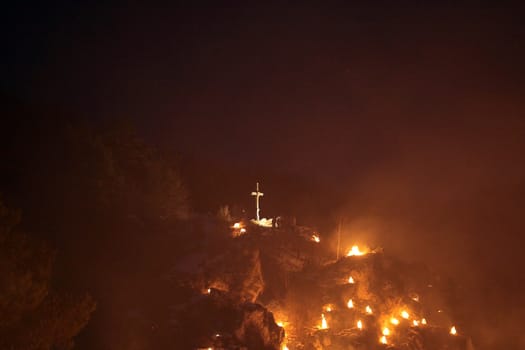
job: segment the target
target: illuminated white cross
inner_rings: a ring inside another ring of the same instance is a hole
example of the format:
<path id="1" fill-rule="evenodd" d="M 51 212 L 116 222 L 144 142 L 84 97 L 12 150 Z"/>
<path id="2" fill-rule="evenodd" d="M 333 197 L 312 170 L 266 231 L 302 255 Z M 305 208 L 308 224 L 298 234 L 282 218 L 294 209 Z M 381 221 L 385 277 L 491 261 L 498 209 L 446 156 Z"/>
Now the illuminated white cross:
<path id="1" fill-rule="evenodd" d="M 251 193 L 251 195 L 256 197 L 256 220 L 259 221 L 260 219 L 260 214 L 259 216 L 260 211 L 259 202 L 259 197 L 263 196 L 264 195 L 263 193 L 259 191 L 259 184 L 257 181 L 256 186 L 256 191 Z"/>

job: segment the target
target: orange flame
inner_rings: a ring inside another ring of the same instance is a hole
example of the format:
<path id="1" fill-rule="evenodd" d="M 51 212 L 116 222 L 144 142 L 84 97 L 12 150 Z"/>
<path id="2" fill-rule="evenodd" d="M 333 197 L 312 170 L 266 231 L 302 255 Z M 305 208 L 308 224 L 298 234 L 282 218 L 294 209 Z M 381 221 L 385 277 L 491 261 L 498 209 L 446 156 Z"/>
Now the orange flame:
<path id="1" fill-rule="evenodd" d="M 320 237 L 316 234 L 313 234 L 311 237 L 311 240 L 317 243 L 321 242 L 320 241 Z"/>
<path id="2" fill-rule="evenodd" d="M 397 325 L 399 324 L 399 320 L 397 318 L 393 317 L 390 319 L 390 323 L 395 324 L 393 325 Z"/>
<path id="3" fill-rule="evenodd" d="M 456 335 L 457 333 L 455 326 L 452 326 L 450 330 L 450 334 L 452 335 Z"/>
<path id="4" fill-rule="evenodd" d="M 401 313 L 402 318 L 407 319 L 409 318 L 409 313 L 407 311 L 403 310 Z"/>
<path id="5" fill-rule="evenodd" d="M 365 310 L 367 314 L 372 314 L 372 310 L 370 306 L 368 304 L 365 309 Z"/>
<path id="6" fill-rule="evenodd" d="M 348 303 L 347 301 L 347 306 L 348 308 L 352 308 L 354 307 L 352 299 L 349 299 Z"/>
<path id="7" fill-rule="evenodd" d="M 387 336 L 390 335 L 390 330 L 386 327 L 384 327 L 382 331 L 383 336 Z"/>
<path id="8" fill-rule="evenodd" d="M 383 344 L 387 344 L 387 339 L 385 335 L 383 335 L 380 339 L 380 343 Z"/>
<path id="9" fill-rule="evenodd" d="M 354 284 L 355 282 L 352 276 L 350 276 L 348 280 L 349 285 L 350 284 Z"/>
<path id="10" fill-rule="evenodd" d="M 328 327 L 328 325 L 325 317 L 323 313 L 321 316 L 322 317 L 321 326 L 320 328 L 323 329 L 327 329 Z"/>
<path id="11" fill-rule="evenodd" d="M 356 245 L 354 245 L 347 254 L 347 256 L 361 256 L 366 254 L 366 252 L 360 251 L 359 247 Z"/>
<path id="12" fill-rule="evenodd" d="M 360 320 L 358 320 L 357 323 L 357 328 L 361 330 L 363 327 L 362 321 Z"/>
<path id="13" fill-rule="evenodd" d="M 423 325 L 427 325 L 427 321 L 424 317 L 422 320 L 421 318 L 421 324 Z"/>

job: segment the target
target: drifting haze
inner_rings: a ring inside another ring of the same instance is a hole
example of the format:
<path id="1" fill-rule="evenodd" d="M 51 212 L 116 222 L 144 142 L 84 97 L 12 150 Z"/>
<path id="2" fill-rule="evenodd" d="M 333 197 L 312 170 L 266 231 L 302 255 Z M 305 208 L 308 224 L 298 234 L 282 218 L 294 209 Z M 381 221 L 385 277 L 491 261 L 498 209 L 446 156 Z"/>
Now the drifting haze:
<path id="1" fill-rule="evenodd" d="M 30 100 L 44 101 L 96 122 L 128 116 L 150 142 L 179 154 L 194 209 L 215 213 L 219 205 L 232 203 L 251 209 L 249 193 L 257 180 L 266 194 L 262 202 L 263 216 L 271 217 L 283 213 L 297 215 L 298 221 L 330 230 L 343 217 L 345 245 L 355 240 L 382 247 L 409 260 L 424 261 L 459 280 L 470 299 L 467 308 L 473 323 L 469 325 L 475 340 L 487 349 L 518 347 L 517 327 L 523 301 L 522 214 L 525 207 L 525 168 L 522 156 L 525 145 L 523 93 L 525 59 L 521 19 L 513 8 L 429 6 L 384 7 L 356 6 L 284 8 L 280 6 L 150 9 L 132 5 L 128 8 L 69 8 L 76 15 L 53 25 L 48 37 L 39 36 L 40 57 L 26 47 L 26 61 L 13 60 L 17 92 Z"/>

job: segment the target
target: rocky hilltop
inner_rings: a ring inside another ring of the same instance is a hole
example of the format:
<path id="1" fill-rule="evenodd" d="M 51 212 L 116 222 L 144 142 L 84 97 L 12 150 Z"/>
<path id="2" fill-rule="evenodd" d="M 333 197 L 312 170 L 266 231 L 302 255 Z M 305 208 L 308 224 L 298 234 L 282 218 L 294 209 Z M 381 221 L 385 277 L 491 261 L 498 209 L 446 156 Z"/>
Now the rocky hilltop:
<path id="1" fill-rule="evenodd" d="M 399 349 L 421 350 L 454 349 L 472 349 L 470 338 L 462 331 L 461 316 L 457 320 L 453 307 L 453 291 L 441 277 L 433 274 L 423 265 L 409 264 L 389 255 L 381 250 L 355 246 L 337 260 L 323 243 L 323 237 L 308 228 L 295 226 L 282 229 L 260 227 L 245 222 L 239 235 L 240 225 L 222 228 L 220 237 L 207 236 L 205 250 L 188 254 L 180 260 L 180 264 L 169 277 L 186 294 L 170 312 L 171 326 L 185 340 L 178 342 L 188 348 L 239 349 Z"/>

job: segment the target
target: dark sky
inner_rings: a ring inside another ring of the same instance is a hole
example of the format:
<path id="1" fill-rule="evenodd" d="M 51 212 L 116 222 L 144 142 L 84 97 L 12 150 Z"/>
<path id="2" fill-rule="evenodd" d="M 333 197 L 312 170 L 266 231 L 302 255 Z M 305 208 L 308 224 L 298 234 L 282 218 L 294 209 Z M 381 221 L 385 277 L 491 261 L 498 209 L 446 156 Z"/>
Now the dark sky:
<path id="1" fill-rule="evenodd" d="M 254 165 L 267 158 L 286 163 L 288 169 L 338 179 L 381 161 L 401 142 L 399 131 L 420 133 L 437 128 L 462 126 L 489 117 L 460 110 L 481 102 L 506 104 L 505 99 L 517 99 L 525 75 L 522 63 L 525 50 L 519 12 L 509 8 L 439 5 L 410 2 L 393 6 L 336 5 L 330 6 L 176 6 L 166 7 L 113 4 L 100 5 L 25 6 L 17 9 L 9 19 L 8 66 L 6 85 L 26 97 L 69 108 L 73 114 L 96 118 L 127 117 L 137 122 L 144 134 L 182 152 Z M 490 95 L 499 101 L 486 101 Z"/>
<path id="2" fill-rule="evenodd" d="M 83 3 L 26 4 L 6 10 L 3 90 L 30 103 L 41 103 L 64 111 L 73 118 L 87 118 L 97 122 L 118 118 L 131 119 L 147 140 L 204 167 L 210 162 L 226 177 L 243 172 L 229 183 L 234 195 L 246 192 L 243 187 L 259 179 L 274 196 L 266 197 L 267 206 L 292 206 L 284 188 L 271 182 L 281 176 L 288 186 L 317 184 L 334 199 L 305 198 L 324 207 L 327 200 L 365 208 L 355 201 L 371 202 L 372 209 L 398 207 L 412 209 L 418 201 L 429 202 L 430 212 L 451 208 L 444 193 L 460 202 L 461 208 L 471 206 L 460 197 L 472 198 L 488 188 L 497 191 L 523 185 L 523 97 L 525 78 L 525 35 L 519 7 L 413 1 L 371 5 L 367 2 L 336 2 L 329 5 L 280 5 L 269 3 L 254 5 L 195 5 L 147 6 L 131 3 Z M 386 191 L 392 192 L 393 203 L 387 202 Z M 401 197 L 412 202 L 400 206 Z"/>
<path id="3" fill-rule="evenodd" d="M 6 10 L 2 90 L 32 103 L 45 103 L 71 112 L 71 116 L 101 121 L 113 118 L 130 118 L 149 141 L 202 164 L 210 161 L 237 174 L 228 181 L 242 185 L 283 175 L 289 188 L 316 183 L 316 194 L 326 190 L 327 196 L 308 196 L 309 188 L 299 197 L 287 197 L 286 186 L 266 182 L 266 189 L 280 189 L 264 199 L 267 206 L 302 206 L 307 200 L 322 210 L 332 201 L 330 220 L 340 215 L 346 218 L 348 234 L 436 264 L 478 280 L 474 284 L 489 295 L 503 289 L 514 290 L 516 299 L 525 284 L 521 254 L 525 189 L 524 142 L 525 33 L 520 6 L 495 3 L 490 6 L 443 1 L 379 2 L 338 2 L 322 5 L 276 5 L 265 1 L 254 5 L 198 5 L 146 6 L 108 2 L 96 5 L 81 5 L 75 2 L 52 5 L 26 5 Z M 497 287 L 479 281 L 493 278 Z"/>
<path id="4" fill-rule="evenodd" d="M 484 6 L 445 1 L 380 3 L 341 1 L 326 5 L 297 5 L 266 2 L 256 5 L 172 5 L 168 7 L 111 2 L 84 4 L 67 2 L 41 5 L 27 4 L 5 11 L 7 31 L 4 90 L 31 102 L 38 101 L 66 111 L 73 118 L 81 117 L 98 121 L 117 118 L 130 118 L 148 140 L 184 157 L 204 163 L 211 161 L 263 179 L 273 173 L 310 178 L 340 193 L 369 178 L 371 173 L 386 166 L 393 172 L 404 166 L 427 167 L 419 161 L 429 157 L 436 168 L 444 169 L 465 165 L 465 161 L 483 163 L 468 166 L 493 168 L 500 157 L 520 156 L 511 140 L 520 138 L 523 88 L 525 80 L 525 46 L 520 7 L 514 6 Z"/>

